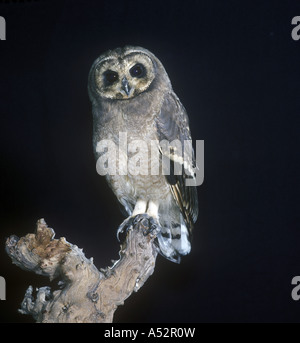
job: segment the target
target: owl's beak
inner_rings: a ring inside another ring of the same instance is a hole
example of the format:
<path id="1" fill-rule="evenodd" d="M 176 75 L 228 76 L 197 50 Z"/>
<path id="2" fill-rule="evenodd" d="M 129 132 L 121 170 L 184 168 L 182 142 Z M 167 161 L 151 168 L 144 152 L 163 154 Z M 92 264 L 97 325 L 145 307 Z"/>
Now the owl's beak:
<path id="1" fill-rule="evenodd" d="M 126 77 L 124 77 L 121 82 L 122 86 L 122 90 L 124 90 L 128 97 L 130 94 L 130 92 L 131 88 Z"/>

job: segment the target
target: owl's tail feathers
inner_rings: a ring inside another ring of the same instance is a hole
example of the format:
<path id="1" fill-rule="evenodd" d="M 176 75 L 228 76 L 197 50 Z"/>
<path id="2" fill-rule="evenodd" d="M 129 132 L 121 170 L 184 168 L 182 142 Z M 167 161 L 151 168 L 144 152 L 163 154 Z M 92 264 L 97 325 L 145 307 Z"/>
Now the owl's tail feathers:
<path id="1" fill-rule="evenodd" d="M 182 255 L 186 255 L 190 253 L 191 249 L 190 239 L 189 236 L 189 232 L 183 219 L 181 215 L 180 223 L 168 222 L 161 222 L 161 232 L 157 236 L 157 245 L 159 249 L 159 253 L 166 258 L 171 261 L 176 263 L 180 263 Z"/>

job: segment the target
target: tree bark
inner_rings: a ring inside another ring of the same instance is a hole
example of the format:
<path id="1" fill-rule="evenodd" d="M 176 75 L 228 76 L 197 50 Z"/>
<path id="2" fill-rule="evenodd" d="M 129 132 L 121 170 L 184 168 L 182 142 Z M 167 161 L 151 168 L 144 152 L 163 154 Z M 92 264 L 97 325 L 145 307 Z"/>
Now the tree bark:
<path id="1" fill-rule="evenodd" d="M 119 253 L 120 259 L 114 262 L 113 266 L 98 270 L 93 263 L 93 259 L 87 259 L 81 249 L 70 243 L 64 238 L 54 239 L 55 234 L 54 230 L 48 227 L 44 219 L 40 219 L 37 223 L 36 233 L 19 238 L 13 235 L 6 240 L 6 250 L 13 263 L 23 269 L 48 277 L 52 280 L 58 278 L 61 289 L 53 291 L 48 286 L 39 288 L 34 300 L 32 285 L 27 290 L 19 312 L 32 315 L 36 322 L 53 323 L 68 323 L 72 322 L 89 323 L 112 323 L 115 310 L 134 292 L 137 292 L 154 271 L 157 252 L 154 242 L 155 232 L 149 233 L 139 223 L 129 229 L 125 240 Z"/>

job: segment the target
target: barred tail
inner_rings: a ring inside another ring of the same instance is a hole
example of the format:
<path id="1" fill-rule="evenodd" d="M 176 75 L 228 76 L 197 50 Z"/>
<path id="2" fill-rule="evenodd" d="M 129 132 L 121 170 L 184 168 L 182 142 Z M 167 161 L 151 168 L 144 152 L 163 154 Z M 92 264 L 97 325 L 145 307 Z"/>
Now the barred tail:
<path id="1" fill-rule="evenodd" d="M 186 255 L 190 253 L 191 249 L 190 239 L 189 235 L 189 231 L 186 226 L 185 222 L 181 214 L 177 223 L 171 220 L 168 221 L 160 218 L 161 230 L 157 237 L 157 245 L 159 249 L 159 253 L 163 256 L 171 261 L 176 263 L 180 263 L 181 255 Z"/>

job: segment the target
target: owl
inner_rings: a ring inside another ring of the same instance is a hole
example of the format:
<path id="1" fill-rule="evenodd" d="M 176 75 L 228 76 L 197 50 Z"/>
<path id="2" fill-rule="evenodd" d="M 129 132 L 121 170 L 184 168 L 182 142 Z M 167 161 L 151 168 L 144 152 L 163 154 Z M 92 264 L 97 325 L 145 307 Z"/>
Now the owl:
<path id="1" fill-rule="evenodd" d="M 129 157 L 134 156 L 134 151 L 127 148 L 136 141 L 144 143 L 138 145 L 139 155 L 148 158 L 135 162 L 142 172 L 136 174 L 133 168 L 128 168 L 127 172 L 106 173 L 105 177 L 109 185 L 128 216 L 120 226 L 118 233 L 125 231 L 133 223 L 142 222 L 151 229 L 156 228 L 156 245 L 160 254 L 172 261 L 179 263 L 182 255 L 188 254 L 191 249 L 190 239 L 193 227 L 198 215 L 198 202 L 196 186 L 186 186 L 186 179 L 195 177 L 192 171 L 195 166 L 194 151 L 184 161 L 177 145 L 172 146 L 172 142 L 180 142 L 191 141 L 191 136 L 188 117 L 185 109 L 173 90 L 168 76 L 162 64 L 154 54 L 144 48 L 127 46 L 106 52 L 96 59 L 90 70 L 88 80 L 88 93 L 92 104 L 93 122 L 93 144 L 96 161 L 103 156 L 104 150 L 99 149 L 99 144 L 104 141 L 110 141 L 118 148 L 117 153 L 111 153 L 106 149 L 107 158 L 116 163 L 118 171 L 124 169 Z M 127 144 L 121 144 L 120 133 L 126 134 Z M 164 172 L 164 161 L 169 161 L 169 172 Z M 167 149 L 161 142 L 170 142 Z M 160 172 L 153 173 L 153 168 Z"/>

